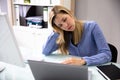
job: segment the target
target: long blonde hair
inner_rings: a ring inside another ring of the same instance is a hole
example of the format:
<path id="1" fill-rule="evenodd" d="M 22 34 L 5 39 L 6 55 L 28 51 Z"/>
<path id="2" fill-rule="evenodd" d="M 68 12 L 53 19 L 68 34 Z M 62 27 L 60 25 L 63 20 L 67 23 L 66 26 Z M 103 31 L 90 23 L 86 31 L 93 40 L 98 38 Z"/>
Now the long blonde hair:
<path id="1" fill-rule="evenodd" d="M 51 11 L 49 16 L 50 16 L 49 20 L 52 27 L 53 27 L 53 31 L 57 32 L 59 35 L 59 36 L 56 42 L 59 46 L 59 49 L 62 54 L 68 54 L 69 53 L 68 50 L 69 44 L 72 36 L 72 38 L 73 44 L 77 45 L 81 38 L 83 29 L 83 22 L 82 21 L 78 21 L 78 20 L 74 18 L 76 17 L 73 17 L 73 15 L 71 11 L 66 8 L 62 6 L 57 5 L 53 7 Z M 54 21 L 56 17 L 57 14 L 60 14 L 58 13 L 67 14 L 69 15 L 75 19 L 75 30 L 73 32 L 67 31 L 62 30 L 62 29 L 55 25 Z"/>

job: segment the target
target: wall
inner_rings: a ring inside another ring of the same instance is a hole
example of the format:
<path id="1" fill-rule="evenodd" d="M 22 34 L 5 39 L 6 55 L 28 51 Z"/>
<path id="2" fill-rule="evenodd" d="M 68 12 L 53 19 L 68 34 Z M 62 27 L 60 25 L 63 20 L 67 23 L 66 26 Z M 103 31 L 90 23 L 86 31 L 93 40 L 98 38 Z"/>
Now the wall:
<path id="1" fill-rule="evenodd" d="M 78 19 L 89 20 L 93 20 L 98 21 L 96 22 L 100 25 L 101 29 L 102 29 L 107 41 L 110 43 L 114 44 L 117 47 L 118 51 L 118 57 L 117 62 L 120 63 L 120 53 L 119 55 L 120 49 L 120 36 L 119 38 L 120 30 L 120 0 L 76 0 L 75 13 L 75 14 Z"/>
<path id="2" fill-rule="evenodd" d="M 11 4 L 11 0 L 0 0 L 0 11 L 6 13 L 7 13 L 9 21 L 10 21 L 10 25 L 12 25 L 13 24 L 12 19 L 12 11 Z"/>
<path id="3" fill-rule="evenodd" d="M 7 1 L 5 0 L 0 0 L 0 4 L 1 12 L 3 12 L 7 13 Z"/>

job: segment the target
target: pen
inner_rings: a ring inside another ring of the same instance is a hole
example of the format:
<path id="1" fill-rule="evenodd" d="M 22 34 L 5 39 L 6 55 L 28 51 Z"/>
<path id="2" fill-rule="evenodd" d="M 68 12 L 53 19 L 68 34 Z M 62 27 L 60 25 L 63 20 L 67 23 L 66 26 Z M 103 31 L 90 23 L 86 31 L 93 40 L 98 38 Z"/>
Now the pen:
<path id="1" fill-rule="evenodd" d="M 107 80 L 108 80 L 98 69 L 97 71 Z"/>

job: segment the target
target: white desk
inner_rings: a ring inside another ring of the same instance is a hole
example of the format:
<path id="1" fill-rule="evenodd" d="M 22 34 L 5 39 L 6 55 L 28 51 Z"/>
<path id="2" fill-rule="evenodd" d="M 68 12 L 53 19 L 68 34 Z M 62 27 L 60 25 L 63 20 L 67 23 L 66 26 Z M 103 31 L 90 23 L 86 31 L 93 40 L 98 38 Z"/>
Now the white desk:
<path id="1" fill-rule="evenodd" d="M 6 67 L 4 71 L 0 72 L 0 80 L 35 80 L 29 67 L 29 65 L 25 65 L 27 66 L 24 68 L 16 66 L 9 64 L 4 63 Z M 98 73 L 97 68 L 98 67 L 92 66 L 91 66 L 87 69 L 91 71 L 92 71 L 92 79 L 90 80 L 106 80 L 102 75 Z M 55 62 L 60 62 L 64 59 L 70 57 L 68 56 L 64 56 L 66 57 L 61 56 L 57 57 L 59 56 L 47 56 L 49 57 L 44 57 L 45 62 L 46 61 Z M 119 68 L 120 66 L 119 64 L 116 64 Z"/>
<path id="2" fill-rule="evenodd" d="M 27 67 L 20 67 L 13 65 L 4 63 L 5 67 L 5 69 L 1 72 L 0 73 L 0 80 L 34 80 L 34 78 L 30 69 L 28 65 L 25 66 Z"/>

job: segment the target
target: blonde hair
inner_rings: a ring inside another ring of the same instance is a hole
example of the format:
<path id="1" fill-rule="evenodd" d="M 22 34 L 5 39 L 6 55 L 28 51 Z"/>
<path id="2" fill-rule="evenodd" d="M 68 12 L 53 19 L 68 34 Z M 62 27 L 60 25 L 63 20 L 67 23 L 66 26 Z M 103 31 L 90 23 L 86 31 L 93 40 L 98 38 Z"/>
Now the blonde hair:
<path id="1" fill-rule="evenodd" d="M 53 27 L 53 31 L 58 33 L 59 35 L 59 36 L 56 42 L 59 46 L 59 49 L 62 54 L 68 54 L 68 47 L 70 42 L 71 34 L 72 36 L 73 45 L 74 43 L 75 45 L 80 41 L 82 34 L 83 28 L 83 24 L 82 26 L 83 22 L 82 21 L 78 21 L 78 20 L 74 18 L 76 17 L 73 17 L 73 15 L 71 11 L 66 8 L 62 6 L 57 5 L 53 7 L 51 11 L 49 16 L 50 16 L 49 20 L 52 27 Z M 56 17 L 57 13 L 58 15 L 59 13 L 64 14 L 68 14 L 69 15 L 75 19 L 75 30 L 73 32 L 65 31 L 60 28 L 56 25 L 55 25 L 54 21 Z"/>

